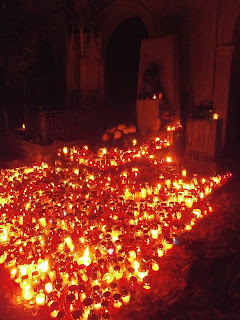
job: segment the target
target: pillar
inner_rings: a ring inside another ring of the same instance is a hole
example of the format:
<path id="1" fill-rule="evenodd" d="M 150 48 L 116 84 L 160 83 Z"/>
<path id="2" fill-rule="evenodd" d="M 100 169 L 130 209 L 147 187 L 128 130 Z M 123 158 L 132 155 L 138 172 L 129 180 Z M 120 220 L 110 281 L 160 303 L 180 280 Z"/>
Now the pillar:
<path id="1" fill-rule="evenodd" d="M 216 64 L 214 84 L 213 102 L 214 108 L 215 106 L 216 111 L 223 120 L 222 127 L 222 133 L 221 142 L 222 148 L 224 147 L 226 130 L 227 116 L 228 104 L 229 96 L 230 76 L 232 59 L 232 55 L 234 46 L 232 45 L 228 45 L 224 46 L 218 46 L 216 49 Z"/>

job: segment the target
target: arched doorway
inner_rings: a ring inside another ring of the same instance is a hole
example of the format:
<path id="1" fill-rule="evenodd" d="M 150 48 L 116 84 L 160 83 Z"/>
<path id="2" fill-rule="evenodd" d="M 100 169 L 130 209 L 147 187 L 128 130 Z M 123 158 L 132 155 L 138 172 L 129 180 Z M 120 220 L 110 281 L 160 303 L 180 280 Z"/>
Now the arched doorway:
<path id="1" fill-rule="evenodd" d="M 108 45 L 106 53 L 105 68 L 105 83 L 106 95 L 110 104 L 110 109 L 111 121 L 115 124 L 121 122 L 131 122 L 135 123 L 136 119 L 136 113 L 135 109 L 137 90 L 138 74 L 140 51 L 141 40 L 148 38 L 148 32 L 146 27 L 139 17 L 135 17 L 126 20 L 117 27 L 113 33 Z"/>
<path id="2" fill-rule="evenodd" d="M 232 158 L 240 159 L 240 128 L 239 124 L 240 108 L 240 17 L 235 24 L 233 39 L 234 49 L 233 51 L 231 69 L 230 81 L 229 92 L 229 98 L 227 118 L 225 150 Z"/>

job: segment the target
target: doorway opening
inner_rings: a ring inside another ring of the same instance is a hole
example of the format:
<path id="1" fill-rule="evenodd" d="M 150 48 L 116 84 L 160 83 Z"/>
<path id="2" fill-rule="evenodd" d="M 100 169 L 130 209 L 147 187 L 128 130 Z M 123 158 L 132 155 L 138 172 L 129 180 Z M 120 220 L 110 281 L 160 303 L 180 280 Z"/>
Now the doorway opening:
<path id="1" fill-rule="evenodd" d="M 105 64 L 105 81 L 106 95 L 109 101 L 109 119 L 113 124 L 131 122 L 135 124 L 136 122 L 136 100 L 137 96 L 138 74 L 139 63 L 141 44 L 141 40 L 148 38 L 148 32 L 146 26 L 139 17 L 135 17 L 126 20 L 117 27 L 113 33 L 107 48 Z"/>

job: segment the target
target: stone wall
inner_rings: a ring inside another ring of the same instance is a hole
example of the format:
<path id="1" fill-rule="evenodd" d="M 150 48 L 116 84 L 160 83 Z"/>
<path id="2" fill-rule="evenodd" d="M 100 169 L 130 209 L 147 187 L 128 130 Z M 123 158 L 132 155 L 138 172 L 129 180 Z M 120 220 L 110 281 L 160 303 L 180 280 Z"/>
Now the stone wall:
<path id="1" fill-rule="evenodd" d="M 230 72 L 233 47 L 224 48 L 232 44 L 235 24 L 240 13 L 240 0 L 180 0 L 164 1 L 152 0 L 116 0 L 114 1 L 100 1 L 97 20 L 97 25 L 102 32 L 103 52 L 105 52 L 110 38 L 115 28 L 126 19 L 135 16 L 139 16 L 145 24 L 149 32 L 150 38 L 153 38 L 170 34 L 170 33 L 177 34 L 179 39 L 180 88 L 181 108 L 182 117 L 186 119 L 189 112 L 193 106 L 198 104 L 203 100 L 212 100 L 216 109 L 223 121 L 223 130 L 222 143 L 224 143 L 227 118 L 228 99 L 229 93 Z"/>
<path id="2" fill-rule="evenodd" d="M 0 143 L 0 168 L 11 168 L 23 166 L 30 166 L 34 164 L 40 165 L 44 161 L 50 165 L 54 165 L 54 163 L 57 158 L 57 151 L 64 146 L 70 147 L 77 146 L 82 146 L 83 142 L 82 140 L 64 141 L 57 141 L 51 144 L 43 146 L 27 141 L 11 133 L 7 136 L 1 136 Z M 8 156 L 4 158 L 4 152 Z"/>

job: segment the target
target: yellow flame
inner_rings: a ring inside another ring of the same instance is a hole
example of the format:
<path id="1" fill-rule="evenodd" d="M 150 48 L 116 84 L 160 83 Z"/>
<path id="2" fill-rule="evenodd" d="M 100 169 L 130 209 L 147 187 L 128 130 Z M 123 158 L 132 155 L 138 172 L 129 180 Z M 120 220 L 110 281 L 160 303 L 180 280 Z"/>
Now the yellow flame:
<path id="1" fill-rule="evenodd" d="M 27 275 L 27 270 L 26 266 L 20 266 L 20 272 L 22 276 Z"/>
<path id="2" fill-rule="evenodd" d="M 8 240 L 8 232 L 7 228 L 3 228 L 2 231 L 2 233 L 0 239 L 1 242 L 4 242 Z"/>
<path id="3" fill-rule="evenodd" d="M 67 147 L 63 147 L 63 149 L 62 150 L 65 155 L 68 153 L 68 148 Z"/>
<path id="4" fill-rule="evenodd" d="M 57 317 L 59 310 L 53 310 L 50 315 L 51 315 L 52 318 L 57 318 Z"/>
<path id="5" fill-rule="evenodd" d="M 163 249 L 159 249 L 157 250 L 158 256 L 158 257 L 162 257 L 164 253 L 164 250 Z"/>
<path id="6" fill-rule="evenodd" d="M 39 293 L 36 297 L 36 304 L 40 305 L 44 305 L 45 301 L 45 294 L 43 293 Z"/>
<path id="7" fill-rule="evenodd" d="M 187 171 L 188 170 L 184 169 L 182 171 L 182 176 L 186 177 L 187 173 Z"/>
<path id="8" fill-rule="evenodd" d="M 79 175 L 79 169 L 77 167 L 74 171 L 75 174 L 78 175 Z"/>
<path id="9" fill-rule="evenodd" d="M 85 266 L 89 266 L 91 264 L 91 260 L 89 256 L 89 247 L 87 247 L 85 251 L 83 256 L 82 257 L 78 259 L 78 264 L 81 265 L 79 264 L 84 264 Z"/>
<path id="10" fill-rule="evenodd" d="M 47 293 L 51 293 L 53 289 L 52 283 L 48 282 L 50 283 L 46 283 L 45 285 L 45 289 Z"/>
<path id="11" fill-rule="evenodd" d="M 89 257 L 89 247 L 87 247 L 84 253 L 84 257 L 85 259 Z"/>
<path id="12" fill-rule="evenodd" d="M 48 270 L 48 261 L 43 261 L 43 263 L 42 261 L 38 267 L 38 270 L 43 272 L 47 272 Z"/>
<path id="13" fill-rule="evenodd" d="M 23 290 L 23 298 L 26 300 L 31 300 L 33 298 L 34 294 L 34 292 L 31 286 L 29 285 L 31 284 L 27 285 L 26 285 Z"/>
<path id="14" fill-rule="evenodd" d="M 134 138 L 132 142 L 133 146 L 137 145 L 137 140 L 135 139 Z"/>
<path id="15" fill-rule="evenodd" d="M 136 272 L 137 272 L 139 267 L 139 263 L 135 260 L 133 266 Z"/>

